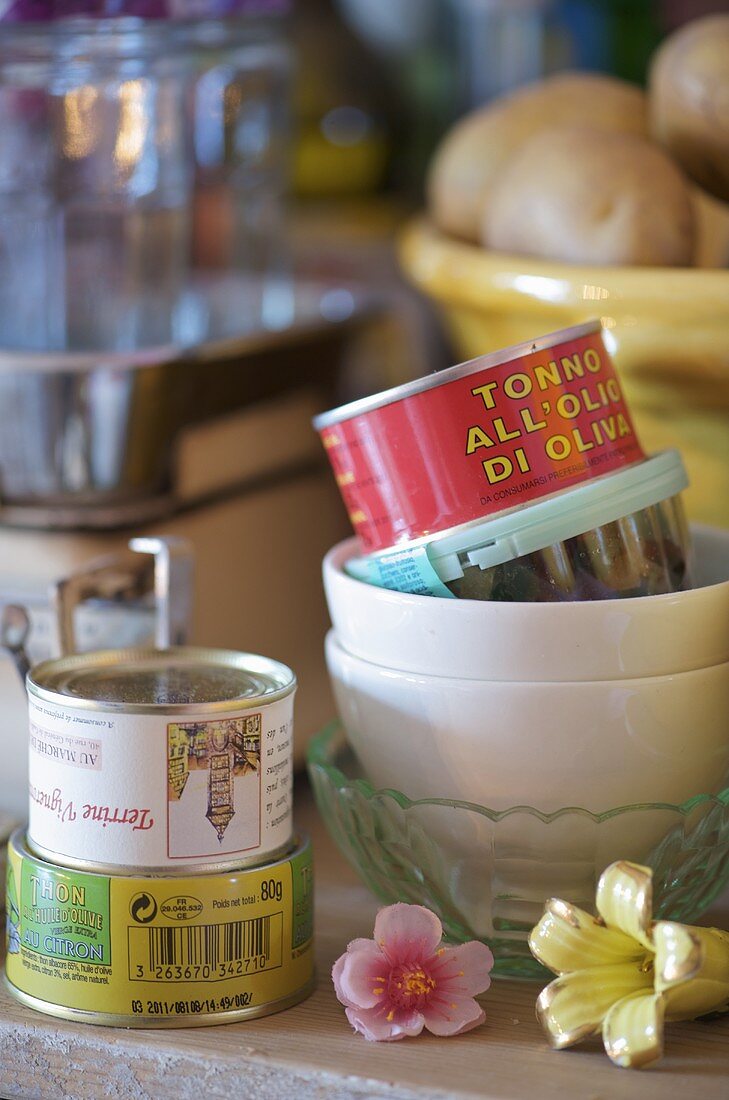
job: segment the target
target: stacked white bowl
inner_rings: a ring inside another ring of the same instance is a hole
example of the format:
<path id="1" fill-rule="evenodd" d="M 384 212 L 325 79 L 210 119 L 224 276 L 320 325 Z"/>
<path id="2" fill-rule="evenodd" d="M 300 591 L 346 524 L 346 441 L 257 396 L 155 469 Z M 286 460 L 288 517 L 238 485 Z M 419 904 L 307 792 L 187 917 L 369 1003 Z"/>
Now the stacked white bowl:
<path id="1" fill-rule="evenodd" d="M 324 560 L 324 581 L 333 628 L 327 639 L 327 662 L 341 721 L 365 776 L 377 787 L 394 788 L 412 799 L 455 799 L 500 811 L 524 805 L 547 813 L 575 805 L 597 814 L 631 804 L 680 804 L 697 795 L 719 793 L 729 777 L 729 532 L 694 528 L 698 588 L 674 594 L 605 601 L 552 603 L 508 603 L 445 599 L 405 594 L 362 583 L 347 575 L 343 564 L 357 551 L 355 539 L 336 546 Z M 624 830 L 614 829 L 605 859 L 644 857 L 660 836 L 660 819 L 645 814 L 646 832 L 636 831 L 635 819 L 627 815 Z M 477 826 L 467 834 L 436 839 L 461 858 L 484 841 Z M 515 831 L 514 860 L 529 850 L 529 839 Z M 553 851 L 554 859 L 579 860 L 579 855 Z M 473 913 L 475 927 L 484 923 Z"/>

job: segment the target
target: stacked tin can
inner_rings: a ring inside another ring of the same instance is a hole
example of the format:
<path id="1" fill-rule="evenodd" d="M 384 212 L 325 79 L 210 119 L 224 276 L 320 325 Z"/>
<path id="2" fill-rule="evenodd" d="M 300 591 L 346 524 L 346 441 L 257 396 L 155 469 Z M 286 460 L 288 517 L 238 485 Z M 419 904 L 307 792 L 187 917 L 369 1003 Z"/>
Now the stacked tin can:
<path id="1" fill-rule="evenodd" d="M 27 834 L 17 831 L 8 844 L 6 978 L 14 996 L 42 1012 L 97 1024 L 149 1027 L 197 1026 L 268 1014 L 303 1000 L 313 986 L 312 864 L 308 840 L 294 835 L 292 813 L 293 672 L 283 664 L 257 655 L 187 646 L 110 650 L 63 657 L 37 665 L 27 675 L 30 718 L 30 808 Z"/>
<path id="2" fill-rule="evenodd" d="M 690 586 L 689 539 L 679 495 L 688 483 L 680 457 L 674 450 L 645 458 L 598 322 L 573 327 L 460 365 L 321 415 L 315 420 L 359 541 L 360 553 L 347 560 L 347 572 L 368 583 L 404 592 L 453 599 L 525 601 L 583 600 L 659 594 Z"/>

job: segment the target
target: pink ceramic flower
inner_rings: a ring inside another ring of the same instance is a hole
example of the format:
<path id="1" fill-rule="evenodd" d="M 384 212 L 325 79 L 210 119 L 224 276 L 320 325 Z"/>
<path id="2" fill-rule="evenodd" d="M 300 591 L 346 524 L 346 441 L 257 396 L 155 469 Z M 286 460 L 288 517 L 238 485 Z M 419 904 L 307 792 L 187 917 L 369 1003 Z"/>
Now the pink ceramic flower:
<path id="1" fill-rule="evenodd" d="M 476 941 L 453 947 L 442 947 L 442 924 L 435 914 L 422 906 L 398 903 L 380 910 L 375 921 L 374 940 L 356 939 L 349 944 L 346 952 L 334 964 L 332 975 L 336 993 L 352 1026 L 368 1040 L 395 1040 L 420 1034 L 424 1027 L 438 1036 L 456 1035 L 480 1025 L 486 1016 L 474 997 L 488 989 L 494 960 L 488 947 Z"/>

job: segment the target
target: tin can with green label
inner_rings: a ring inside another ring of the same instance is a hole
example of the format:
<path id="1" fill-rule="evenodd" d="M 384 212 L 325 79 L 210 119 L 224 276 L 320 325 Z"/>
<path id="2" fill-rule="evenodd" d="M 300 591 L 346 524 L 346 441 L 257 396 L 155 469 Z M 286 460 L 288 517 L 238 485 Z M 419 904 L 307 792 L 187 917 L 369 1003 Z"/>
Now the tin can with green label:
<path id="1" fill-rule="evenodd" d="M 8 847 L 6 980 L 12 994 L 28 1006 L 51 1015 L 99 1025 L 152 1028 L 203 1026 L 267 1015 L 288 1008 L 307 997 L 313 987 L 313 881 L 310 842 L 302 838 L 286 858 L 255 868 L 187 876 L 130 876 L 93 874 L 48 863 L 31 853 L 21 830 L 12 835 Z"/>

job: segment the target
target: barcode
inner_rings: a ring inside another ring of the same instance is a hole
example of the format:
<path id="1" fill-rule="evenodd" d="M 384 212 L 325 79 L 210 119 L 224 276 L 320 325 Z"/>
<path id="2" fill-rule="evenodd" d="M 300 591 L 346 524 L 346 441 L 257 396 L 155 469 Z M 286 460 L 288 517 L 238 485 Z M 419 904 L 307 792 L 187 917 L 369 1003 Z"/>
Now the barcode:
<path id="1" fill-rule="evenodd" d="M 226 923 L 170 927 L 129 928 L 129 951 L 130 977 L 140 980 L 207 980 L 271 969 L 281 964 L 282 914 L 276 913 L 256 918 Z"/>

